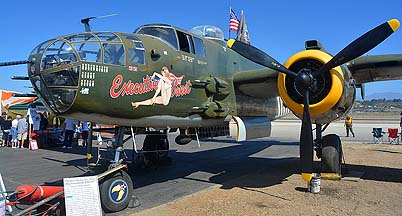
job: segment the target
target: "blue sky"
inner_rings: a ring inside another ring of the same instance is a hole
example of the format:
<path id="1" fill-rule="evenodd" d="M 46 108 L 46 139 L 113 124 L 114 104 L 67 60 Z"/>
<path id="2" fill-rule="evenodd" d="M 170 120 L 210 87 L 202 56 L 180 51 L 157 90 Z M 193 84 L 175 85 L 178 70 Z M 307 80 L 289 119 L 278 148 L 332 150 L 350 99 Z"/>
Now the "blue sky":
<path id="1" fill-rule="evenodd" d="M 86 0 L 52 1 L 47 0 L 35 1 L 3 1 L 0 8 L 0 21 L 1 25 L 0 44 L 0 62 L 26 59 L 31 50 L 39 43 L 57 36 L 83 31 L 83 25 L 79 22 L 81 18 L 117 13 L 117 16 L 91 21 L 93 31 L 112 31 L 131 32 L 140 25 L 152 23 L 165 23 L 174 25 L 184 29 L 189 29 L 196 25 L 209 24 L 220 27 L 228 38 L 229 16 L 229 8 L 231 5 L 240 19 L 241 9 L 244 9 L 247 23 L 252 44 L 283 63 L 290 55 L 303 49 L 305 41 L 311 39 L 319 39 L 329 53 L 335 54 L 349 43 L 370 29 L 392 18 L 402 19 L 402 1 L 396 0 L 388 1 L 384 0 L 374 2 L 361 0 L 349 1 L 344 0 L 330 1 L 292 1 L 288 0 L 276 1 L 213 1 L 209 0 L 199 1 L 135 1 L 131 0 L 123 1 Z M 0 89 L 28 92 L 30 83 L 25 81 L 12 81 L 9 77 L 13 75 L 26 76 L 26 66 L 0 67 Z M 402 54 L 402 31 L 399 30 L 380 45 L 367 54 Z M 402 81 L 388 81 L 366 84 L 366 95 L 379 92 L 401 92 Z"/>

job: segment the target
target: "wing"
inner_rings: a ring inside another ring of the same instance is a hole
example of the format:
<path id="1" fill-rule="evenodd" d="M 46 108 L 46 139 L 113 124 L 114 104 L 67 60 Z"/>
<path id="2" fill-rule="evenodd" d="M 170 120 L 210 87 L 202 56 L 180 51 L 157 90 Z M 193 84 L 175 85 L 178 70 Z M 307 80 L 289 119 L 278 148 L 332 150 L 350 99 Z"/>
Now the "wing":
<path id="1" fill-rule="evenodd" d="M 346 65 L 351 72 L 353 77 L 357 83 L 355 84 L 360 84 L 369 82 L 402 79 L 402 54 L 396 54 L 394 55 L 379 55 L 365 56 L 357 58 L 347 63 Z"/>
<path id="2" fill-rule="evenodd" d="M 278 71 L 273 70 L 268 68 L 261 69 L 251 70 L 246 71 L 242 71 L 238 72 L 234 75 L 233 82 L 237 93 L 241 93 L 252 97 L 264 99 L 268 98 L 272 98 L 278 96 L 277 83 Z"/>

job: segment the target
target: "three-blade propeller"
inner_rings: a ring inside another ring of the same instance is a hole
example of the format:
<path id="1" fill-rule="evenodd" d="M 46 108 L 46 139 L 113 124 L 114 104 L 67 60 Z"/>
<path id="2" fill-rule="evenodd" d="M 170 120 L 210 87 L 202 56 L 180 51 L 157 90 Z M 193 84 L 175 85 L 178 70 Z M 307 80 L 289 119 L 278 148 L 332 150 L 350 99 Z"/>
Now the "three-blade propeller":
<path id="1" fill-rule="evenodd" d="M 303 179 L 307 181 L 311 181 L 313 170 L 313 141 L 312 126 L 309 101 L 310 91 L 314 86 L 316 82 L 314 82 L 314 75 L 324 72 L 359 57 L 379 44 L 383 41 L 399 28 L 400 22 L 396 19 L 392 19 L 380 25 L 366 33 L 351 43 L 337 54 L 328 62 L 316 71 L 306 70 L 306 69 L 296 72 L 289 70 L 270 56 L 262 51 L 250 45 L 231 39 L 227 42 L 228 47 L 248 59 L 256 63 L 278 71 L 295 78 L 295 86 L 303 88 L 304 106 L 300 138 L 300 148 L 301 170 Z"/>

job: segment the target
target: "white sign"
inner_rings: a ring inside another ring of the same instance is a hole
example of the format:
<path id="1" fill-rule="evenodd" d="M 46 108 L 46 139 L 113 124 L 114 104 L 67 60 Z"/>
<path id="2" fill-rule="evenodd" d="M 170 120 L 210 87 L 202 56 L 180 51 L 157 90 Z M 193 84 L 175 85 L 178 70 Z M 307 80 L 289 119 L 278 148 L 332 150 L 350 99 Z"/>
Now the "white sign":
<path id="1" fill-rule="evenodd" d="M 30 150 L 34 151 L 37 150 L 38 150 L 38 146 L 37 143 L 35 139 L 31 139 L 33 140 L 30 140 Z"/>
<path id="2" fill-rule="evenodd" d="M 4 198 L 0 198 L 0 216 L 5 216 L 6 214 L 6 199 Z"/>
<path id="3" fill-rule="evenodd" d="M 102 214 L 98 184 L 98 180 L 96 176 L 90 176 L 86 177 L 63 178 L 65 197 L 66 216 L 101 216 Z"/>

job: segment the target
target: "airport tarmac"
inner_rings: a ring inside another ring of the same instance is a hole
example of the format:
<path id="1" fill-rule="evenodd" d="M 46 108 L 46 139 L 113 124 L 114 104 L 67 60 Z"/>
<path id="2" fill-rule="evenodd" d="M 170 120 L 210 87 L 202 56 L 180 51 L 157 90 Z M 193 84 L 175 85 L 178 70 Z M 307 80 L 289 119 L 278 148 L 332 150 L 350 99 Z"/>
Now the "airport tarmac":
<path id="1" fill-rule="evenodd" d="M 229 190 L 237 186 L 231 183 L 233 179 L 245 176 L 258 170 L 281 170 L 274 180 L 269 181 L 257 187 L 268 187 L 280 184 L 293 174 L 297 173 L 298 155 L 298 144 L 300 125 L 300 121 L 289 119 L 272 122 L 272 130 L 271 137 L 244 142 L 240 144 L 226 138 L 219 138 L 202 141 L 200 148 L 195 141 L 185 146 L 174 145 L 174 136 L 170 136 L 170 160 L 161 164 L 156 170 L 144 168 L 135 170 L 133 177 L 134 185 L 134 193 L 138 198 L 141 204 L 139 207 L 125 210 L 121 212 L 108 215 L 129 215 L 168 203 L 211 188 L 217 187 Z M 8 148 L 0 148 L 0 170 L 8 190 L 12 190 L 22 184 L 60 184 L 63 177 L 78 176 L 88 174 L 86 166 L 85 150 L 81 148 L 67 149 L 49 149 L 36 151 L 20 150 Z M 399 120 L 376 121 L 355 119 L 354 126 L 356 137 L 342 137 L 346 134 L 342 122 L 334 122 L 323 134 L 335 133 L 339 134 L 344 143 L 373 143 L 371 131 L 373 127 L 381 127 L 385 130 L 389 127 L 399 127 Z M 130 145 L 126 145 L 127 151 L 131 155 Z"/>

